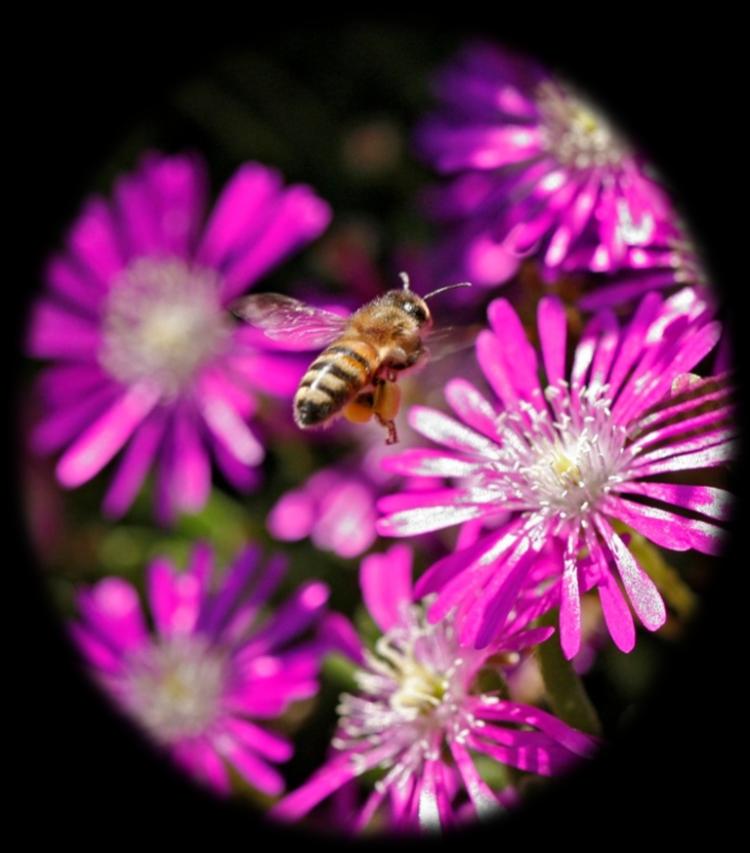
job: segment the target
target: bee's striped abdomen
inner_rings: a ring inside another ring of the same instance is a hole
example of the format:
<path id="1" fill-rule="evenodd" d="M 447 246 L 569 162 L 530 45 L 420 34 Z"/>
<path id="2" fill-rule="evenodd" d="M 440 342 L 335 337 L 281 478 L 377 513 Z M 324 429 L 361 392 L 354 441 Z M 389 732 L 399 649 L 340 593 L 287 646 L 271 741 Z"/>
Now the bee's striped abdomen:
<path id="1" fill-rule="evenodd" d="M 363 339 L 343 338 L 336 341 L 323 351 L 308 369 L 301 382 L 294 399 L 294 415 L 296 423 L 303 428 L 322 424 L 337 412 L 370 382 L 378 366 L 378 351 Z"/>

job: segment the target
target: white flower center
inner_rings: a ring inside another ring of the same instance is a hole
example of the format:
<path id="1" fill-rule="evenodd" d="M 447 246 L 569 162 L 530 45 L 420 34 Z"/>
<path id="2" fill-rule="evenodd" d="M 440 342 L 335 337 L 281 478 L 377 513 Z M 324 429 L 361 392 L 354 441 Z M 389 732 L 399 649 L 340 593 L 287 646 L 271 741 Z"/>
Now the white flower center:
<path id="1" fill-rule="evenodd" d="M 126 700 L 135 716 L 158 741 L 168 743 L 205 732 L 218 715 L 222 693 L 226 680 L 226 657 L 204 637 L 185 635 L 159 639 L 149 646 L 139 650 L 128 660 L 126 677 L 127 687 Z"/>
<path id="2" fill-rule="evenodd" d="M 537 88 L 536 101 L 542 120 L 542 141 L 545 148 L 563 165 L 579 169 L 619 164 L 626 152 L 626 146 L 603 118 L 583 100 L 561 84 L 546 80 Z"/>
<path id="3" fill-rule="evenodd" d="M 188 386 L 199 368 L 226 348 L 230 327 L 220 302 L 220 279 L 216 273 L 208 269 L 188 265 L 184 260 L 139 258 L 119 274 L 113 285 L 104 311 L 102 344 L 99 354 L 100 363 L 113 377 L 128 385 L 147 379 L 159 388 L 164 398 L 173 398 Z"/>
<path id="4" fill-rule="evenodd" d="M 448 681 L 444 675 L 432 669 L 414 657 L 414 648 L 402 649 L 387 636 L 383 636 L 376 644 L 376 650 L 379 657 L 386 662 L 386 667 L 392 672 L 396 688 L 389 698 L 390 707 L 407 719 L 417 719 L 417 717 L 431 714 L 441 703 L 448 687 Z"/>
<path id="5" fill-rule="evenodd" d="M 482 477 L 482 485 L 498 492 L 498 499 L 516 509 L 541 511 L 560 520 L 579 519 L 587 515 L 623 476 L 629 457 L 625 447 L 626 430 L 612 421 L 606 385 L 569 390 L 566 382 L 546 389 L 545 394 L 554 414 L 547 409 L 540 412 L 524 403 L 520 412 L 508 411 L 499 416 L 498 431 L 503 440 L 501 461 L 492 464 Z"/>

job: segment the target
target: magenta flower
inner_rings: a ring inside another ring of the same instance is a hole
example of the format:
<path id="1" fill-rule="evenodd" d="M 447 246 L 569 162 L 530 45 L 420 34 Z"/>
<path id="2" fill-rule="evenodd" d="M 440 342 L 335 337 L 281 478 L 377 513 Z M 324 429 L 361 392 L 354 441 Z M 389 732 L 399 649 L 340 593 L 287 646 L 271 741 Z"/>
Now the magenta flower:
<path id="1" fill-rule="evenodd" d="M 149 633 L 135 588 L 116 576 L 104 579 L 77 595 L 82 620 L 71 625 L 73 637 L 100 684 L 119 707 L 192 776 L 222 794 L 231 790 L 226 764 L 231 764 L 253 787 L 272 796 L 283 791 L 283 779 L 273 764 L 286 761 L 293 753 L 291 742 L 255 721 L 279 717 L 292 702 L 315 695 L 322 645 L 318 640 L 300 642 L 298 638 L 321 617 L 329 589 L 321 582 L 308 582 L 270 617 L 259 620 L 259 615 L 284 574 L 285 560 L 274 556 L 262 570 L 258 547 L 248 547 L 238 556 L 215 593 L 209 590 L 213 558 L 207 546 L 197 545 L 187 572 L 178 572 L 166 558 L 157 558 L 148 567 L 147 590 L 155 631 Z"/>
<path id="2" fill-rule="evenodd" d="M 269 532 L 279 541 L 297 541 L 309 537 L 317 548 L 335 553 L 345 559 L 356 557 L 368 550 L 377 538 L 376 524 L 378 517 L 375 501 L 393 487 L 395 477 L 382 469 L 381 461 L 392 450 L 379 441 L 366 447 L 368 436 L 364 435 L 362 446 L 344 462 L 318 470 L 299 487 L 283 494 L 270 510 L 266 523 Z M 416 478 L 413 484 L 408 482 L 405 487 L 434 488 L 441 482 Z"/>
<path id="3" fill-rule="evenodd" d="M 508 765 L 547 776 L 566 770 L 578 757 L 590 755 L 596 742 L 546 712 L 504 699 L 479 687 L 479 673 L 489 668 L 497 672 L 499 664 L 490 660 L 494 656 L 516 653 L 549 637 L 551 628 L 528 629 L 528 623 L 539 613 L 533 605 L 522 606 L 489 646 L 481 651 L 459 648 L 451 622 L 431 624 L 425 620 L 422 605 L 412 605 L 411 552 L 406 546 L 396 546 L 384 554 L 371 555 L 362 562 L 360 580 L 365 603 L 383 633 L 372 652 L 364 651 L 356 677 L 359 693 L 340 697 L 338 730 L 332 742 L 334 756 L 304 784 L 281 800 L 270 813 L 283 820 L 295 820 L 307 814 L 320 802 L 366 772 L 378 768 L 384 773 L 347 829 L 362 830 L 380 809 L 385 811 L 389 829 L 435 829 L 460 823 L 467 805 L 472 816 L 484 816 L 513 801 L 514 795 L 510 789 L 497 793 L 479 776 L 472 754 L 480 753 Z"/>
<path id="4" fill-rule="evenodd" d="M 583 310 L 598 310 L 602 308 L 633 303 L 654 289 L 669 293 L 688 286 L 694 288 L 707 303 L 713 303 L 714 299 L 705 270 L 694 245 L 684 227 L 680 225 L 676 213 L 663 218 L 656 223 L 652 238 L 648 245 L 627 247 L 626 258 L 622 271 L 610 274 L 606 262 L 601 269 L 595 246 L 582 246 L 570 254 L 562 266 L 563 271 L 577 272 L 583 270 L 602 274 L 591 289 L 577 303 Z"/>
<path id="5" fill-rule="evenodd" d="M 502 405 L 496 406 L 465 380 L 455 379 L 446 385 L 446 399 L 461 421 L 429 408 L 413 407 L 408 420 L 419 433 L 443 446 L 439 449 L 414 449 L 388 459 L 384 466 L 410 476 L 443 476 L 456 479 L 455 487 L 428 493 L 409 492 L 382 499 L 379 507 L 388 515 L 377 524 L 381 535 L 409 536 L 510 510 L 511 518 L 494 532 L 433 565 L 416 584 L 417 596 L 440 592 L 428 615 L 436 622 L 455 608 L 461 643 L 480 648 L 494 641 L 541 551 L 553 543 L 559 554 L 561 644 L 568 658 L 580 649 L 582 591 L 597 587 L 608 630 L 619 648 L 628 652 L 635 643 L 634 625 L 627 599 L 646 628 L 656 631 L 666 619 L 662 596 L 611 523 L 618 520 L 664 548 L 715 553 L 720 547 L 730 495 L 718 488 L 673 482 L 673 474 L 714 467 L 731 459 L 734 427 L 726 375 L 704 381 L 688 372 L 714 348 L 721 330 L 692 290 L 684 290 L 665 302 L 656 292 L 644 298 L 624 329 L 609 310 L 593 316 L 576 348 L 570 373 L 566 371 L 566 316 L 557 298 L 543 298 L 538 308 L 538 327 L 546 384 L 540 384 L 538 359 L 516 314 L 505 299 L 492 302 L 488 311 L 491 328 L 479 334 L 476 351 L 479 364 Z"/>
<path id="6" fill-rule="evenodd" d="M 226 306 L 289 253 L 319 235 L 330 219 L 329 208 L 308 186 L 284 187 L 279 174 L 254 162 L 242 166 L 226 186 L 204 226 L 205 186 L 203 163 L 193 156 L 152 154 L 146 155 L 135 172 L 122 176 L 116 184 L 113 204 L 97 196 L 89 201 L 68 235 L 66 251 L 52 259 L 47 269 L 47 291 L 35 306 L 28 331 L 28 353 L 57 362 L 41 375 L 39 387 L 46 412 L 32 435 L 32 447 L 45 454 L 65 449 L 56 467 L 61 485 L 75 488 L 93 477 L 127 445 L 104 501 L 104 512 L 114 517 L 127 511 L 151 466 L 157 465 L 156 512 L 166 522 L 182 511 L 197 511 L 205 504 L 210 488 L 210 453 L 233 485 L 248 489 L 265 451 L 249 421 L 257 406 L 255 391 L 290 396 L 305 366 L 293 356 L 261 348 L 251 330 L 231 323 Z"/>
<path id="7" fill-rule="evenodd" d="M 446 249 L 447 257 L 461 260 L 458 273 L 481 285 L 499 284 L 514 275 L 520 255 L 540 252 L 548 275 L 558 270 L 576 247 L 590 240 L 598 269 L 615 270 L 628 262 L 629 247 L 650 245 L 659 219 L 668 215 L 664 193 L 647 174 L 642 160 L 598 112 L 568 86 L 533 63 L 487 43 L 469 45 L 436 79 L 436 90 L 442 108 L 419 129 L 417 143 L 422 152 L 438 171 L 458 176 L 431 199 L 431 210 L 439 219 L 448 220 L 455 237 Z"/>
<path id="8" fill-rule="evenodd" d="M 334 552 L 344 558 L 355 557 L 367 550 L 377 538 L 375 527 L 377 517 L 375 501 L 379 493 L 371 481 L 354 470 L 347 471 L 344 466 L 320 469 L 299 488 L 286 492 L 271 509 L 267 519 L 267 527 L 271 534 L 280 541 L 297 541 L 309 536 L 317 548 Z"/>

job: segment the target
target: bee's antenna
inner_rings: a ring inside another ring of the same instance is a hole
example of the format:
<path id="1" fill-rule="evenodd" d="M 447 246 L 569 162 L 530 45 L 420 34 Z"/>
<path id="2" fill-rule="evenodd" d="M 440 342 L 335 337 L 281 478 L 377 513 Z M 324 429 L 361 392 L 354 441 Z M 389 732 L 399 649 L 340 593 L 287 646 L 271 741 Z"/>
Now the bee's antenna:
<path id="1" fill-rule="evenodd" d="M 462 287 L 468 287 L 473 285 L 469 282 L 461 282 L 442 287 L 422 297 L 422 299 L 426 300 L 438 294 L 446 291 L 452 289 Z"/>
<path id="2" fill-rule="evenodd" d="M 399 273 L 399 277 L 400 277 L 403 283 L 403 288 L 406 292 L 410 290 L 410 279 L 408 273 L 404 271 Z"/>

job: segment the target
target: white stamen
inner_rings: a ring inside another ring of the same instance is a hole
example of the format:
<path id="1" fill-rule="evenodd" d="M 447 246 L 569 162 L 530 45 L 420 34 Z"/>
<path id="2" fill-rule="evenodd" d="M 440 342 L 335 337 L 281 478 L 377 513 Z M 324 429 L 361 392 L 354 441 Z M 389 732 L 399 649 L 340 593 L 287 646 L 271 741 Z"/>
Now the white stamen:
<path id="1" fill-rule="evenodd" d="M 126 667 L 126 701 L 136 717 L 157 740 L 167 743 L 205 732 L 218 714 L 226 676 L 226 657 L 201 636 L 189 635 L 178 635 L 170 638 L 161 638 L 150 645 L 140 649 L 128 659 Z"/>
<path id="2" fill-rule="evenodd" d="M 544 517 L 579 523 L 583 517 L 596 510 L 601 501 L 620 480 L 631 456 L 631 451 L 625 447 L 626 434 L 623 428 L 612 421 L 607 387 L 600 384 L 570 389 L 562 381 L 557 388 L 548 388 L 544 394 L 551 407 L 540 411 L 528 408 L 523 412 L 505 411 L 498 418 L 497 430 L 502 439 L 502 456 L 487 465 L 472 486 L 494 490 L 504 507 L 519 510 L 536 510 Z"/>
<path id="3" fill-rule="evenodd" d="M 426 759 L 440 757 L 440 747 L 445 737 L 465 736 L 474 723 L 465 709 L 467 693 L 477 668 L 483 659 L 483 653 L 462 649 L 460 657 L 452 626 L 445 623 L 431 624 L 426 621 L 422 606 L 413 605 L 404 609 L 402 622 L 377 641 L 374 654 L 366 654 L 366 668 L 357 672 L 356 680 L 363 695 L 344 694 L 339 702 L 340 725 L 333 745 L 338 749 L 356 749 L 376 735 L 380 742 L 392 744 L 394 748 L 394 775 L 403 773 L 407 777 L 419 770 Z"/>
<path id="4" fill-rule="evenodd" d="M 577 169 L 618 165 L 627 153 L 626 146 L 607 122 L 588 104 L 566 86 L 546 80 L 537 89 L 536 100 L 542 121 L 542 145 L 563 165 Z"/>

